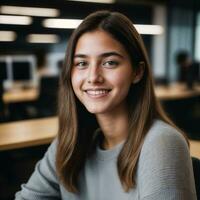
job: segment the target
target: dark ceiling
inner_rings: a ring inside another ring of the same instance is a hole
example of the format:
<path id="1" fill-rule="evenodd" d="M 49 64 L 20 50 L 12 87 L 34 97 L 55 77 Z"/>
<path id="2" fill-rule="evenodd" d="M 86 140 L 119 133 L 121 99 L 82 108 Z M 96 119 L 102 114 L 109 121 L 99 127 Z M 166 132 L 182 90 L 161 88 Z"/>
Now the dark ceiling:
<path id="1" fill-rule="evenodd" d="M 163 4 L 167 2 L 164 0 L 141 0 L 143 1 L 135 0 L 117 0 L 117 2 L 113 4 L 88 3 L 82 2 L 78 2 L 63 0 L 5 0 L 1 0 L 0 5 L 26 6 L 33 7 L 41 7 L 56 8 L 60 10 L 60 16 L 57 18 L 73 18 L 82 19 L 90 13 L 96 10 L 108 9 L 109 10 L 119 11 L 123 13 L 133 20 L 134 24 L 135 23 L 151 24 L 152 18 L 152 9 L 153 5 L 158 4 Z M 25 25 L 4 25 L 0 24 L 0 30 L 11 30 L 16 32 L 18 36 L 16 42 L 0 42 L 0 54 L 9 53 L 23 51 L 28 51 L 36 49 L 48 49 L 51 44 L 31 44 L 26 42 L 25 39 L 26 36 L 31 33 L 46 33 L 57 34 L 61 37 L 61 41 L 66 40 L 69 36 L 73 30 L 55 29 L 51 29 L 42 27 L 42 22 L 46 17 L 33 17 L 33 23 L 27 26 Z"/>

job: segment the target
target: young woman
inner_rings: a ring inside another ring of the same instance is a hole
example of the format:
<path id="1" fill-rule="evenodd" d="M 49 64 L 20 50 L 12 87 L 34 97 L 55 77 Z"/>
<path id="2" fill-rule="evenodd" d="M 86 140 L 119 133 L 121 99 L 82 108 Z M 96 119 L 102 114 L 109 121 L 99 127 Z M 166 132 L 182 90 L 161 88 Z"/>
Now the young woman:
<path id="1" fill-rule="evenodd" d="M 68 44 L 65 62 L 60 81 L 59 108 L 59 129 L 58 136 L 50 146 L 44 157 L 36 166 L 35 170 L 27 184 L 22 184 L 22 190 L 16 194 L 16 199 L 43 200 L 57 199 L 72 200 L 165 200 L 171 199 L 176 200 L 196 200 L 196 194 L 193 174 L 187 139 L 173 124 L 166 116 L 155 96 L 148 57 L 142 39 L 129 19 L 117 12 L 99 11 L 88 16 L 73 33 Z"/>

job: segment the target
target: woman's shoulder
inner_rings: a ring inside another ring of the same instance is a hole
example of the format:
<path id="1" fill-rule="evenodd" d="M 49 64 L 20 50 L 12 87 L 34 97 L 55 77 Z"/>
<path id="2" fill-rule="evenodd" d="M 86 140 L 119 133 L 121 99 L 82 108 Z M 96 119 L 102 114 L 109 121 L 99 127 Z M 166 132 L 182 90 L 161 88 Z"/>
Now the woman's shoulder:
<path id="1" fill-rule="evenodd" d="M 154 143 L 156 146 L 156 143 L 161 144 L 165 144 L 169 143 L 170 144 L 177 145 L 180 143 L 187 146 L 187 143 L 185 138 L 181 132 L 177 129 L 171 125 L 161 120 L 155 120 L 152 125 L 148 132 L 144 141 L 144 144 L 150 144 Z"/>
<path id="2" fill-rule="evenodd" d="M 183 155 L 181 156 L 185 155 L 187 156 L 189 152 L 189 148 L 186 140 L 182 133 L 179 131 L 174 127 L 161 120 L 155 120 L 148 132 L 144 140 L 144 142 L 141 150 L 141 154 L 140 154 L 143 159 L 154 159 L 154 156 L 156 156 L 156 159 L 162 159 L 165 157 L 171 158 L 172 160 L 176 156 Z"/>
<path id="3" fill-rule="evenodd" d="M 165 195 L 175 195 L 173 199 L 179 199 L 183 196 L 181 199 L 195 199 L 195 193 L 192 166 L 189 150 L 186 140 L 182 134 L 174 127 L 160 120 L 156 120 L 152 125 L 145 138 L 140 154 L 137 167 L 137 181 L 140 189 L 141 197 L 146 196 L 152 197 L 151 199 L 162 199 Z M 189 196 L 192 198 L 187 198 Z"/>

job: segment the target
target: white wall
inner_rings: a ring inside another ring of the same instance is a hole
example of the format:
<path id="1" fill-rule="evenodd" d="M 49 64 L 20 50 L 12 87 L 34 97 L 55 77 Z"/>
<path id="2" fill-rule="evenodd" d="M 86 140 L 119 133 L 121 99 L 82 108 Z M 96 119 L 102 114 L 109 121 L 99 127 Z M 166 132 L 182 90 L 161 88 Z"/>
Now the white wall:
<path id="1" fill-rule="evenodd" d="M 153 24 L 162 26 L 164 30 L 163 34 L 159 35 L 155 35 L 151 37 L 153 37 L 152 46 L 152 64 L 154 77 L 165 77 L 166 75 L 166 7 L 161 5 L 157 6 L 155 6 L 154 9 Z"/>
<path id="2" fill-rule="evenodd" d="M 200 11 L 197 16 L 197 21 L 195 33 L 195 53 L 194 51 L 195 57 L 194 55 L 195 59 L 195 60 L 200 61 Z"/>
<path id="3" fill-rule="evenodd" d="M 168 51 L 169 55 L 169 76 L 171 81 L 176 81 L 178 77 L 178 66 L 177 66 L 175 58 L 178 51 L 183 50 L 188 51 L 190 54 L 192 51 L 192 45 L 193 39 L 192 26 L 193 14 L 192 10 L 188 9 L 178 8 L 172 8 L 171 13 L 172 13 L 171 18 L 171 23 L 169 29 L 169 47 Z"/>

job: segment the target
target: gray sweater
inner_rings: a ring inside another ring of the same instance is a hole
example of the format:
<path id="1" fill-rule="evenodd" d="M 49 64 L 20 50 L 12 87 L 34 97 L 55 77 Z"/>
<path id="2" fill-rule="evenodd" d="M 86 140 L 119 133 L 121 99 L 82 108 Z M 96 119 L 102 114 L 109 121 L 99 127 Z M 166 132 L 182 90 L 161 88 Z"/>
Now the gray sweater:
<path id="1" fill-rule="evenodd" d="M 146 136 L 140 155 L 135 178 L 136 182 L 136 186 L 128 192 L 124 192 L 117 171 L 116 163 L 118 155 L 124 143 L 119 144 L 110 150 L 102 150 L 97 146 L 95 154 L 91 158 L 87 160 L 85 167 L 80 176 L 79 182 L 81 187 L 79 194 L 74 194 L 67 191 L 59 181 L 55 169 L 55 164 L 56 140 L 51 144 L 43 159 L 37 163 L 35 170 L 27 183 L 22 185 L 21 191 L 17 192 L 15 199 L 20 200 L 24 199 L 29 200 L 52 200 L 56 199 L 71 200 L 196 200 L 196 194 L 191 161 L 188 148 L 183 136 L 170 126 L 160 120 L 156 120 Z"/>

